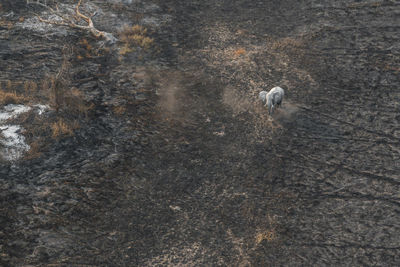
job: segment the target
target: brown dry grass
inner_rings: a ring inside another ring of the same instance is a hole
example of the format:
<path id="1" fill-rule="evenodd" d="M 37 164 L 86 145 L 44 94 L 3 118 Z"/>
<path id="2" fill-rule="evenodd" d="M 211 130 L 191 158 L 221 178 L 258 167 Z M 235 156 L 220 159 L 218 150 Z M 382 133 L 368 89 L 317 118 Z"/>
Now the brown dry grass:
<path id="1" fill-rule="evenodd" d="M 272 230 L 266 230 L 262 232 L 257 233 L 255 239 L 255 241 L 257 245 L 264 241 L 265 240 L 270 241 L 274 241 L 276 238 L 276 233 L 274 229 L 270 229 Z"/>
<path id="2" fill-rule="evenodd" d="M 299 38 L 295 38 L 287 37 L 286 38 L 282 38 L 275 41 L 271 42 L 271 46 L 270 44 L 271 49 L 276 50 L 292 49 L 296 49 L 300 48 L 304 46 L 304 42 Z"/>
<path id="3" fill-rule="evenodd" d="M 124 106 L 117 106 L 113 107 L 113 112 L 118 115 L 120 116 L 126 113 L 126 107 Z"/>
<path id="4" fill-rule="evenodd" d="M 51 125 L 52 133 L 52 137 L 55 139 L 60 137 L 61 136 L 72 136 L 74 132 L 75 129 L 79 128 L 79 124 L 75 121 L 71 123 L 68 123 L 62 119 L 59 119 L 59 120 Z"/>
<path id="5" fill-rule="evenodd" d="M 124 26 L 120 32 L 119 33 L 119 39 L 122 44 L 123 44 L 121 48 L 119 54 L 124 55 L 133 51 L 134 51 L 135 47 L 139 47 L 144 49 L 146 50 L 150 48 L 153 44 L 154 43 L 154 39 L 147 36 L 147 29 L 142 26 L 138 25 L 135 25 L 131 26 Z"/>
<path id="6" fill-rule="evenodd" d="M 4 105 L 11 104 L 24 104 L 35 103 L 48 104 L 57 111 L 62 110 L 79 115 L 83 115 L 87 116 L 89 111 L 93 109 L 94 105 L 86 102 L 84 99 L 84 95 L 75 87 L 69 89 L 67 84 L 63 81 L 58 79 L 54 76 L 48 76 L 37 82 L 31 80 L 21 81 L 13 81 L 9 80 L 5 82 L 5 89 L 3 89 L 0 83 L 0 104 Z"/>
<path id="7" fill-rule="evenodd" d="M 29 98 L 26 97 L 15 92 L 7 92 L 0 89 L 0 104 L 4 105 L 11 104 L 22 104 L 28 102 L 29 102 Z"/>
<path id="8" fill-rule="evenodd" d="M 35 142 L 30 143 L 30 147 L 29 151 L 27 151 L 24 157 L 24 159 L 28 160 L 40 157 L 41 153 L 42 154 L 41 150 L 42 146 L 38 140 L 34 141 Z"/>
<path id="9" fill-rule="evenodd" d="M 91 58 L 96 55 L 96 53 L 93 48 L 93 47 L 89 42 L 87 39 L 83 38 L 83 39 L 78 42 L 80 43 L 78 43 L 81 49 L 80 50 L 76 57 L 78 60 L 82 60 L 86 58 Z"/>
<path id="10" fill-rule="evenodd" d="M 3 19 L 1 20 L 0 21 L 0 27 L 4 27 L 8 29 L 9 30 L 15 25 L 10 21 Z"/>
<path id="11" fill-rule="evenodd" d="M 106 54 L 110 53 L 110 49 L 107 47 L 97 47 L 96 45 L 92 45 L 90 39 L 82 38 L 78 43 L 73 49 L 74 53 L 74 56 L 76 60 L 81 61 L 86 59 L 90 59 L 100 57 Z"/>
<path id="12" fill-rule="evenodd" d="M 48 95 L 48 91 L 43 90 L 43 87 L 49 87 L 48 83 L 44 78 L 42 82 L 40 80 L 38 84 L 36 81 L 30 80 L 21 81 L 15 80 L 9 80 L 5 81 L 5 86 L 0 85 L 0 104 L 4 105 L 11 104 L 20 104 L 39 103 L 43 102 L 43 99 L 46 99 Z"/>
<path id="13" fill-rule="evenodd" d="M 135 50 L 128 45 L 129 44 L 124 44 L 121 48 L 119 52 L 120 55 L 125 55 L 134 51 Z"/>
<path id="14" fill-rule="evenodd" d="M 36 93 L 36 92 L 38 88 L 38 86 L 36 82 L 34 81 L 25 81 L 24 86 L 24 90 L 26 94 L 31 95 L 35 93 Z"/>
<path id="15" fill-rule="evenodd" d="M 77 88 L 71 86 L 71 78 L 69 74 L 69 68 L 73 58 L 77 56 L 76 51 L 78 51 L 71 48 L 71 51 L 65 51 L 64 60 L 60 69 L 57 74 L 47 75 L 39 80 L 4 80 L 0 82 L 0 108 L 5 105 L 10 104 L 17 104 L 32 105 L 36 104 L 49 105 L 51 109 L 57 111 L 48 113 L 48 116 L 40 116 L 32 109 L 30 112 L 22 114 L 14 119 L 25 129 L 24 134 L 27 142 L 30 146 L 30 150 L 25 153 L 24 159 L 27 160 L 40 157 L 41 153 L 46 150 L 52 139 L 59 139 L 65 137 L 74 135 L 74 131 L 80 127 L 78 121 L 84 121 L 88 119 L 89 112 L 94 109 L 95 105 L 85 99 L 85 94 Z M 100 50 L 94 49 L 86 39 L 82 39 L 79 44 L 81 47 L 79 51 L 83 51 L 91 56 L 97 53 L 107 51 L 104 49 Z M 122 109 L 117 111 L 123 113 Z M 85 57 L 87 55 L 81 54 Z"/>
<path id="16" fill-rule="evenodd" d="M 238 48 L 240 49 L 236 49 L 234 52 L 234 56 L 237 57 L 244 55 L 246 52 L 247 51 L 243 48 Z"/>

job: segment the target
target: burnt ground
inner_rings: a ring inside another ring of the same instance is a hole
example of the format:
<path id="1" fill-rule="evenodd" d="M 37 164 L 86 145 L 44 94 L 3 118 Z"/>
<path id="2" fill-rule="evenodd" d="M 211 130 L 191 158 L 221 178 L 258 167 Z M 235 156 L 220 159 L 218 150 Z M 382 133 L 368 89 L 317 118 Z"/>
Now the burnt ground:
<path id="1" fill-rule="evenodd" d="M 0 264 L 7 266 L 398 266 L 400 262 L 400 182 L 399 47 L 400 5 L 395 1 L 248 1 L 198 1 L 128 1 L 118 6 L 101 1 L 92 1 L 98 6 L 133 24 L 157 20 L 161 23 L 148 26 L 155 41 L 155 48 L 143 54 L 133 52 L 121 58 L 114 49 L 82 60 L 71 59 L 70 84 L 84 93 L 87 102 L 96 105 L 89 115 L 77 118 L 81 125 L 72 136 L 49 140 L 37 157 L 12 163 L 3 162 L 1 169 Z M 17 25 L 20 17 L 32 15 L 32 9 L 24 8 L 24 1 L 6 1 L 1 14 L 13 27 L 4 20 L 0 29 L 1 80 L 42 79 L 48 72 L 55 73 L 62 59 L 62 46 L 66 43 L 78 44 L 84 36 L 95 47 L 100 42 L 72 29 L 63 37 L 39 34 Z M 257 101 L 258 91 L 279 85 L 285 89 L 286 97 L 283 107 L 270 119 Z M 116 22 L 105 16 L 94 21 L 99 28 L 110 31 Z M 46 116 L 59 116 L 51 112 Z"/>

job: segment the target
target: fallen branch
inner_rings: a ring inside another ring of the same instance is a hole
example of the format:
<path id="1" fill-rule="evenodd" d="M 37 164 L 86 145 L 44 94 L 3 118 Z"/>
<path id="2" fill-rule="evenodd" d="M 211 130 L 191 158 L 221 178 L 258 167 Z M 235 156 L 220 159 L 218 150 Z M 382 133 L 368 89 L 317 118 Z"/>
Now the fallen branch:
<path id="1" fill-rule="evenodd" d="M 37 16 L 40 22 L 43 22 L 49 24 L 60 26 L 64 26 L 72 28 L 90 32 L 94 36 L 98 38 L 103 38 L 112 43 L 116 42 L 116 38 L 110 33 L 103 31 L 98 30 L 94 25 L 92 20 L 90 16 L 85 15 L 80 12 L 80 7 L 83 0 L 79 0 L 75 8 L 75 15 L 64 15 L 59 9 L 57 4 L 55 9 L 49 6 L 38 1 L 34 2 L 27 2 L 27 4 L 33 4 L 41 6 L 47 8 L 51 13 L 55 15 L 62 19 L 59 22 L 58 20 L 44 19 L 38 15 Z M 78 24 L 83 20 L 88 25 L 82 25 Z"/>

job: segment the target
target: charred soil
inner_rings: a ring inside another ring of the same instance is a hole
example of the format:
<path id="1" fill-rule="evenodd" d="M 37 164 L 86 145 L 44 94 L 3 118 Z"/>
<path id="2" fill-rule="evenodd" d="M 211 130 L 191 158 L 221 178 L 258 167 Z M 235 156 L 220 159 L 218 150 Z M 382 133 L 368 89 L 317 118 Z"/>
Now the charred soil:
<path id="1" fill-rule="evenodd" d="M 93 15 L 94 26 L 120 39 L 113 45 L 80 30 L 39 22 L 36 15 L 47 16 L 48 9 L 21 1 L 4 1 L 0 6 L 0 89 L 13 95 L 3 102 L 24 105 L 47 104 L 51 108 L 40 116 L 32 112 L 11 120 L 25 129 L 23 133 L 31 150 L 18 161 L 2 161 L 0 171 L 0 265 L 5 266 L 398 266 L 400 261 L 400 74 L 400 5 L 395 1 L 302 1 L 196 0 L 108 1 L 94 0 L 82 5 L 81 12 Z M 278 85 L 285 89 L 285 99 L 281 109 L 271 118 L 257 100 L 258 92 Z M 60 8 L 73 11 L 75 1 L 64 1 Z"/>

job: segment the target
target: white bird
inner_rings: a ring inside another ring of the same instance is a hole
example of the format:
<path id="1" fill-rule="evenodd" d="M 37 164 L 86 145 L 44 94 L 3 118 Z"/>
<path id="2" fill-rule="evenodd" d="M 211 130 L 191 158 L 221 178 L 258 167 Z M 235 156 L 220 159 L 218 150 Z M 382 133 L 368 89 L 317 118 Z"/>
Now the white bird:
<path id="1" fill-rule="evenodd" d="M 282 88 L 278 87 L 273 87 L 269 92 L 263 91 L 259 92 L 259 97 L 262 102 L 264 106 L 267 106 L 269 114 L 272 115 L 273 112 L 276 107 L 280 107 L 282 103 L 284 96 L 284 91 Z"/>

